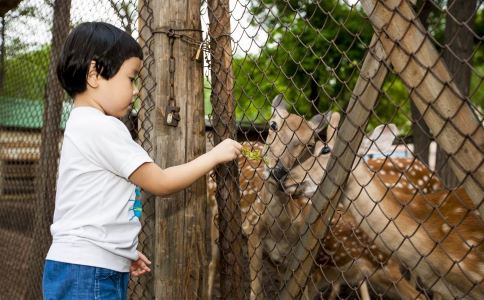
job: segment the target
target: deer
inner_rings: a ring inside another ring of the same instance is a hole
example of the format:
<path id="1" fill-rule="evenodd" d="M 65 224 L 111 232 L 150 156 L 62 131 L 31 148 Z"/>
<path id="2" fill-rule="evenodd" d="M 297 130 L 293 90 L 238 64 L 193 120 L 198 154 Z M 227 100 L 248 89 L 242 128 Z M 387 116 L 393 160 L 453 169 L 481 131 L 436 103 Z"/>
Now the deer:
<path id="1" fill-rule="evenodd" d="M 358 156 L 351 171 L 344 189 L 343 205 L 354 216 L 359 227 L 383 252 L 394 257 L 422 281 L 426 288 L 444 299 L 462 298 L 467 299 L 481 299 L 484 289 L 484 249 L 482 243 L 484 236 L 484 223 L 463 187 L 452 190 L 445 190 L 439 180 L 414 159 L 388 158 L 367 161 Z M 321 151 L 301 164 L 291 169 L 283 185 L 287 193 L 297 196 L 304 196 L 310 199 L 317 190 L 325 175 L 325 168 L 331 155 L 329 151 Z M 404 185 L 398 178 L 406 178 Z"/>
<path id="2" fill-rule="evenodd" d="M 311 155 L 311 150 L 307 148 L 307 144 L 314 144 L 315 136 L 326 127 L 325 119 L 327 115 L 319 114 L 308 120 L 297 115 L 288 113 L 287 106 L 281 94 L 272 99 L 272 107 L 273 117 L 270 123 L 270 131 L 278 131 L 278 126 L 289 129 L 282 132 L 292 132 L 288 135 L 280 135 L 276 138 L 269 133 L 270 138 L 266 139 L 266 143 L 243 143 L 243 145 L 263 153 L 270 153 L 265 157 L 270 157 L 267 162 L 274 161 L 274 157 L 282 157 L 272 169 L 279 176 L 283 176 L 284 170 L 288 170 L 295 162 L 298 157 L 307 157 Z M 240 204 L 242 216 L 242 231 L 244 235 L 250 237 L 254 231 L 254 227 L 258 224 L 260 213 L 265 208 L 261 199 L 261 191 L 269 175 L 264 161 L 249 159 L 243 156 L 238 156 L 238 165 L 241 172 L 239 183 L 241 190 L 241 199 Z M 212 297 L 215 274 L 218 265 L 219 253 L 216 241 L 218 237 L 217 226 L 211 226 L 212 252 L 212 258 L 209 264 L 209 277 L 208 290 L 209 298 Z M 216 204 L 215 195 L 216 184 L 212 177 L 208 175 L 208 199 L 212 215 L 212 224 L 217 224 L 218 209 Z M 304 128 L 304 134 L 300 135 L 294 134 L 297 128 Z"/>
<path id="3" fill-rule="evenodd" d="M 291 198 L 281 187 L 280 182 L 286 175 L 288 169 L 304 160 L 304 151 L 313 147 L 316 141 L 315 130 L 315 123 L 309 126 L 300 126 L 305 123 L 301 117 L 293 116 L 295 124 L 286 124 L 286 120 L 291 116 L 282 102 L 273 101 L 274 114 L 269 123 L 271 128 L 267 137 L 265 151 L 268 162 L 265 168 L 265 182 L 258 197 L 252 206 L 247 218 L 253 226 L 245 226 L 248 235 L 249 265 L 251 280 L 251 299 L 263 298 L 261 271 L 262 267 L 262 256 L 264 251 L 268 254 L 271 260 L 277 264 L 278 268 L 284 268 L 287 256 L 291 254 L 291 249 L 298 241 L 305 218 L 311 206 L 307 197 Z M 325 263 L 326 271 L 316 270 L 312 276 L 313 288 L 305 291 L 306 297 L 311 300 L 318 295 L 323 279 L 330 280 L 336 277 L 340 279 L 345 276 L 351 283 L 360 283 L 362 295 L 368 295 L 362 275 L 377 271 L 381 263 L 373 258 L 384 260 L 383 254 L 360 232 L 353 230 L 355 223 L 350 214 L 345 213 L 342 217 L 340 222 L 334 223 L 337 234 L 329 236 L 324 242 L 329 250 L 341 241 L 364 241 L 357 247 L 347 247 L 354 250 L 352 254 L 346 253 L 332 257 L 331 250 L 319 254 L 318 260 Z M 411 284 L 403 278 L 398 263 L 392 261 L 385 266 L 387 273 L 396 274 L 392 277 L 378 273 L 381 286 L 388 290 L 394 282 L 405 299 L 414 299 L 419 298 L 419 294 Z M 329 124 L 327 136 L 329 140 L 332 136 L 331 129 L 336 127 L 340 116 L 331 119 L 336 124 Z M 360 258 L 367 248 L 364 258 L 355 263 L 355 257 Z M 322 120 L 326 126 L 329 118 L 327 113 Z M 342 277 L 339 269 L 345 269 Z"/>
<path id="4" fill-rule="evenodd" d="M 313 289 L 307 291 L 307 298 L 314 298 L 323 286 L 320 282 L 333 282 L 333 287 L 330 299 L 335 299 L 338 294 L 338 286 L 342 283 L 360 284 L 361 295 L 368 295 L 363 299 L 369 299 L 368 290 L 362 277 L 362 269 L 366 268 L 366 273 L 377 269 L 378 259 L 384 259 L 381 253 L 374 245 L 367 243 L 368 239 L 362 235 L 359 229 L 355 230 L 356 224 L 350 214 L 345 213 L 334 226 L 333 234 L 328 236 L 325 243 L 329 252 L 319 256 L 320 266 L 328 270 L 324 274 L 320 272 L 315 273 Z M 254 241 L 254 227 L 260 222 L 259 218 L 265 207 L 263 203 L 268 201 L 262 199 L 274 197 L 270 202 L 277 203 L 281 198 L 287 201 L 288 195 L 281 193 L 279 188 L 265 196 L 262 192 L 264 166 L 258 161 L 252 161 L 241 156 L 238 160 L 241 173 L 240 180 L 241 192 L 241 209 L 243 216 L 243 232 L 250 240 Z M 308 205 L 307 199 L 292 199 L 286 207 L 294 218 L 292 227 L 299 226 L 304 223 L 304 217 L 307 213 Z M 212 295 L 214 277 L 218 259 L 218 250 L 215 240 L 219 236 L 215 226 L 212 226 L 212 259 L 210 263 L 209 282 L 209 295 Z M 273 130 L 277 130 L 277 116 L 289 116 L 286 109 L 285 105 L 277 104 L 281 100 L 276 98 L 273 102 L 273 109 L 278 111 L 270 123 Z M 209 192 L 213 217 L 217 215 L 217 209 L 215 199 L 215 181 L 209 180 Z M 418 294 L 406 281 L 401 281 L 400 286 L 405 286 L 403 294 L 411 295 L 403 298 L 410 299 L 416 299 Z M 343 254 L 330 256 L 335 246 L 340 244 L 347 249 L 351 249 L 351 254 L 344 251 L 339 251 Z M 328 127 L 327 137 L 331 140 L 331 129 L 337 126 L 340 114 L 334 114 L 331 119 L 334 124 Z M 380 290 L 388 289 L 390 285 L 387 274 L 382 274 L 381 279 L 373 285 L 378 286 L 378 282 L 386 282 L 385 286 L 380 284 Z M 251 298 L 257 297 L 254 286 L 262 288 L 259 277 L 252 281 Z M 399 265 L 393 262 L 387 264 L 386 268 L 399 271 Z M 264 144 L 259 143 L 246 145 L 259 151 Z M 251 269 L 251 278 L 258 276 L 258 270 Z M 367 256 L 363 259 L 359 259 L 356 265 L 354 257 L 361 257 L 363 252 Z M 397 282 L 402 277 L 399 272 L 392 281 Z M 251 262 L 260 260 L 261 256 L 255 257 L 251 256 Z M 294 135 L 293 129 L 286 128 L 287 134 Z M 310 139 L 307 147 L 314 145 L 314 140 Z M 265 149 L 271 153 L 279 153 L 273 149 Z M 253 248 L 249 243 L 249 252 L 253 253 Z M 269 136 L 267 141 L 276 140 Z M 270 146 L 274 147 L 277 143 L 272 142 Z M 302 143 L 303 141 L 296 139 L 296 143 Z M 342 275 L 341 269 L 347 269 Z M 312 124 L 315 124 L 318 119 L 314 119 Z M 377 279 L 377 274 L 372 277 Z M 293 160 L 296 155 L 292 155 Z M 279 218 L 278 222 L 283 222 Z M 347 241 L 342 244 L 341 241 Z"/>
<path id="5" fill-rule="evenodd" d="M 285 146 L 291 143 L 291 147 L 303 146 L 310 150 L 315 145 L 316 139 L 307 139 L 312 133 L 311 126 L 303 127 L 298 125 L 284 126 L 284 118 L 290 116 L 284 106 L 274 106 L 276 112 L 270 122 L 271 130 L 268 135 L 266 142 L 266 151 L 268 158 L 268 163 L 265 168 L 266 181 L 258 198 L 252 207 L 252 218 L 253 230 L 249 235 L 248 243 L 249 255 L 249 264 L 251 279 L 251 299 L 258 299 L 263 298 L 261 271 L 263 267 L 262 261 L 263 253 L 267 253 L 271 260 L 276 263 L 278 269 L 284 269 L 287 257 L 291 254 L 291 250 L 298 240 L 311 204 L 308 197 L 291 198 L 280 185 L 280 181 L 286 176 L 288 169 L 302 161 L 301 152 L 296 152 L 289 157 L 283 156 L 291 151 L 285 151 Z M 323 252 L 319 253 L 317 259 L 320 266 L 311 276 L 312 286 L 305 291 L 306 299 L 314 299 L 318 294 L 324 282 L 334 282 L 335 286 L 344 281 L 360 285 L 361 294 L 367 296 L 363 299 L 369 299 L 368 292 L 364 280 L 365 274 L 377 273 L 371 278 L 378 279 L 376 286 L 388 290 L 396 282 L 398 292 L 403 295 L 403 299 L 416 299 L 421 297 L 412 285 L 404 279 L 397 262 L 385 258 L 382 252 L 377 249 L 361 231 L 355 230 L 356 223 L 350 214 L 344 212 L 338 222 L 334 223 L 335 234 L 327 236 L 324 240 Z M 332 136 L 331 129 L 337 126 L 339 118 L 331 118 L 336 125 L 330 124 L 327 135 L 328 139 Z M 342 251 L 335 255 L 336 249 L 342 246 L 352 250 L 349 254 Z M 382 261 L 389 261 L 384 266 L 384 271 L 378 273 Z M 335 288 L 331 297 L 335 298 L 338 294 Z M 291 140 L 294 136 L 307 138 Z M 344 243 L 340 241 L 348 241 L 352 245 Z M 302 123 L 300 119 L 296 122 Z M 328 118 L 326 113 L 326 122 Z"/>

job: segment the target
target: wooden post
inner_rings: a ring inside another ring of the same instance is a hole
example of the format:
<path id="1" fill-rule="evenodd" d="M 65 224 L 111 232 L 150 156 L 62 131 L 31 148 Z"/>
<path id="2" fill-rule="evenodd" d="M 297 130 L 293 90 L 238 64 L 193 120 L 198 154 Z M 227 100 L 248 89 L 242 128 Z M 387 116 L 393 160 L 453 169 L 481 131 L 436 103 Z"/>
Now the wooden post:
<path id="1" fill-rule="evenodd" d="M 484 144 L 484 128 L 473 112 L 468 104 L 455 85 L 446 67 L 412 8 L 408 0 L 362 0 L 361 2 L 376 32 L 382 32 L 382 44 L 393 66 L 395 71 L 410 90 L 411 98 L 422 115 L 440 147 L 451 156 L 449 162 L 455 174 L 464 187 L 478 209 L 481 217 L 484 217 L 484 205 L 480 205 L 484 198 L 484 156 L 483 152 Z"/>
<path id="2" fill-rule="evenodd" d="M 247 273 L 244 269 L 248 266 L 242 233 L 240 205 L 239 177 L 237 164 L 234 162 L 222 165 L 215 169 L 217 188 L 216 197 L 219 210 L 219 231 L 220 261 L 221 299 L 244 299 L 245 291 L 244 284 L 249 282 L 243 278 Z M 227 138 L 236 139 L 235 110 L 233 95 L 234 76 L 232 70 L 232 52 L 230 34 L 230 13 L 228 0 L 209 0 L 207 4 L 210 25 L 209 31 L 211 55 L 210 59 L 212 88 L 211 101 L 213 109 L 212 117 L 215 145 Z"/>
<path id="3" fill-rule="evenodd" d="M 56 181 L 60 151 L 59 146 L 61 139 L 62 133 L 60 129 L 60 124 L 65 93 L 57 79 L 56 72 L 56 64 L 59 58 L 62 47 L 69 31 L 71 0 L 56 0 L 54 4 L 54 10 L 52 36 L 52 47 L 48 75 L 48 80 L 46 90 L 46 98 L 44 103 L 43 124 L 41 135 L 40 158 L 39 165 L 36 175 L 36 185 L 35 216 L 33 240 L 31 251 L 29 274 L 31 283 L 27 284 L 28 290 L 28 299 L 42 299 L 42 294 L 41 287 L 43 268 L 46 255 L 51 243 L 52 239 L 50 232 L 50 226 L 52 222 L 55 202 Z"/>
<path id="4" fill-rule="evenodd" d="M 203 95 L 203 81 L 202 64 L 194 59 L 197 47 L 187 41 L 201 42 L 200 0 L 153 0 L 147 1 L 153 14 L 150 24 L 155 35 L 149 46 L 153 53 L 154 61 L 147 68 L 155 79 L 156 87 L 152 93 L 154 109 L 145 112 L 153 128 L 148 134 L 153 148 L 152 155 L 155 161 L 163 168 L 188 162 L 205 152 L 205 133 Z M 206 179 L 202 178 L 187 189 L 165 198 L 157 198 L 155 202 L 154 230 L 155 252 L 152 258 L 154 270 L 154 299 L 189 299 L 202 298 L 206 295 L 207 269 L 208 264 L 205 235 L 206 209 Z M 170 95 L 170 41 L 167 32 L 174 29 L 173 54 L 175 59 L 174 72 L 174 92 L 181 119 L 177 127 L 165 125 L 167 107 Z M 181 40 L 180 35 L 186 36 Z"/>
<path id="5" fill-rule="evenodd" d="M 346 117 L 336 137 L 335 146 L 327 167 L 327 174 L 312 199 L 314 208 L 310 211 L 307 221 L 308 227 L 301 232 L 304 232 L 296 247 L 295 254 L 289 263 L 285 279 L 284 287 L 280 294 L 280 299 L 295 299 L 299 298 L 305 287 L 309 276 L 320 246 L 319 240 L 326 236 L 327 226 L 332 218 L 336 207 L 342 195 L 340 187 L 344 187 L 362 140 L 365 129 L 372 111 L 375 106 L 388 70 L 384 63 L 386 56 L 376 35 L 374 35 L 368 51 L 346 112 Z"/>

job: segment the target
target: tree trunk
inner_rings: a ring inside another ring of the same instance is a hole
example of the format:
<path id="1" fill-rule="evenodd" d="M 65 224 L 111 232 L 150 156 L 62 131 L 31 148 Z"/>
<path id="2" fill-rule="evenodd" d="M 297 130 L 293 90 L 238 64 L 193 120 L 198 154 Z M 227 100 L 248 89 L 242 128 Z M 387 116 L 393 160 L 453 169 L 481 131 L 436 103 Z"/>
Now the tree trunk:
<path id="1" fill-rule="evenodd" d="M 306 219 L 307 224 L 300 239 L 295 247 L 294 255 L 290 257 L 285 277 L 285 281 L 278 299 L 299 299 L 305 287 L 314 264 L 314 258 L 318 252 L 320 246 L 319 242 L 325 235 L 335 210 L 343 195 L 341 192 L 345 186 L 348 175 L 355 160 L 357 151 L 360 146 L 371 113 L 375 107 L 388 71 L 385 64 L 386 55 L 380 42 L 381 36 L 379 37 L 375 34 L 372 39 L 346 111 L 346 116 L 337 134 L 334 148 L 326 169 L 328 173 L 319 185 L 316 193 L 311 199 L 313 203 L 313 207 Z M 331 199 L 329 205 L 326 199 Z"/>
<path id="2" fill-rule="evenodd" d="M 476 11 L 477 0 L 449 0 L 447 4 L 447 13 L 445 33 L 445 48 L 443 52 L 443 57 L 453 81 L 460 91 L 464 98 L 468 98 L 471 75 L 471 69 L 473 46 L 473 33 L 468 28 L 473 28 Z M 437 152 L 436 168 L 437 172 L 447 188 L 454 188 L 459 185 L 459 181 L 448 163 L 449 159 L 449 155 L 439 146 Z"/>
<path id="3" fill-rule="evenodd" d="M 61 136 L 60 123 L 64 98 L 64 92 L 57 79 L 56 72 L 56 65 L 64 42 L 69 32 L 70 12 L 71 0 L 56 0 L 54 6 L 54 11 L 52 35 L 52 50 L 51 50 L 46 97 L 44 105 L 43 122 L 41 137 L 40 158 L 36 181 L 36 205 L 35 224 L 31 251 L 30 268 L 30 284 L 27 285 L 29 295 L 28 299 L 41 299 L 41 287 L 43 268 L 46 255 L 52 240 L 49 228 L 52 222 L 55 200 L 56 182 L 58 166 L 59 152 L 59 145 Z"/>
<path id="4" fill-rule="evenodd" d="M 1 17 L 1 32 L 0 59 L 0 95 L 3 95 L 4 87 L 5 75 L 6 65 L 5 67 L 6 59 L 6 55 L 5 51 L 6 49 L 5 45 L 6 31 L 6 27 L 5 29 L 6 24 L 5 17 Z"/>
<path id="5" fill-rule="evenodd" d="M 414 150 L 415 155 L 419 160 L 429 166 L 429 149 L 432 135 L 420 112 L 415 105 L 414 101 L 410 101 L 411 116 L 412 122 L 412 130 Z M 434 7 L 429 0 L 423 0 L 418 16 L 424 28 L 427 29 L 428 25 L 427 20 L 430 13 Z"/>
<path id="6" fill-rule="evenodd" d="M 221 284 L 221 298 L 226 299 L 245 299 L 248 282 L 246 277 L 247 271 L 247 259 L 241 226 L 242 222 L 240 208 L 240 199 L 238 166 L 234 161 L 217 167 L 215 171 L 217 187 L 216 196 L 220 219 L 219 227 L 220 267 L 219 265 Z M 235 107 L 233 95 L 234 83 L 234 78 L 232 70 L 232 52 L 230 34 L 230 13 L 228 0 L 209 0 L 207 4 L 210 25 L 209 31 L 211 55 L 210 59 L 212 88 L 211 101 L 213 109 L 212 118 L 214 133 L 214 143 L 217 144 L 227 138 L 236 139 L 235 112 Z"/>

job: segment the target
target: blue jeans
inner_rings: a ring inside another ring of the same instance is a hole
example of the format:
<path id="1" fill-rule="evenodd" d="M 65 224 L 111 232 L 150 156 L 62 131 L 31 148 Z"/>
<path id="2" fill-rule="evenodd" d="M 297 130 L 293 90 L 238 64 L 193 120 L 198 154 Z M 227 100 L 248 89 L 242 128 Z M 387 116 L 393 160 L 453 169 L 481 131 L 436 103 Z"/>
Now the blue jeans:
<path id="1" fill-rule="evenodd" d="M 102 268 L 46 260 L 43 276 L 43 296 L 44 300 L 120 300 L 126 300 L 129 277 L 129 273 L 119 272 Z"/>

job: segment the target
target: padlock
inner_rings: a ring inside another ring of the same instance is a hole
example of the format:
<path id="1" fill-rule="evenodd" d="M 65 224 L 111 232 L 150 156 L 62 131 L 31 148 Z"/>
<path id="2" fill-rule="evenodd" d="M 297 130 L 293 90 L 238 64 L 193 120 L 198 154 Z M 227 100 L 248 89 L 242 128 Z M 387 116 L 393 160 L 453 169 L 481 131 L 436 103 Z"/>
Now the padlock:
<path id="1" fill-rule="evenodd" d="M 180 120 L 180 116 L 179 111 L 180 111 L 180 107 L 168 104 L 166 108 L 166 117 L 165 122 L 166 120 L 166 125 L 177 127 Z"/>

